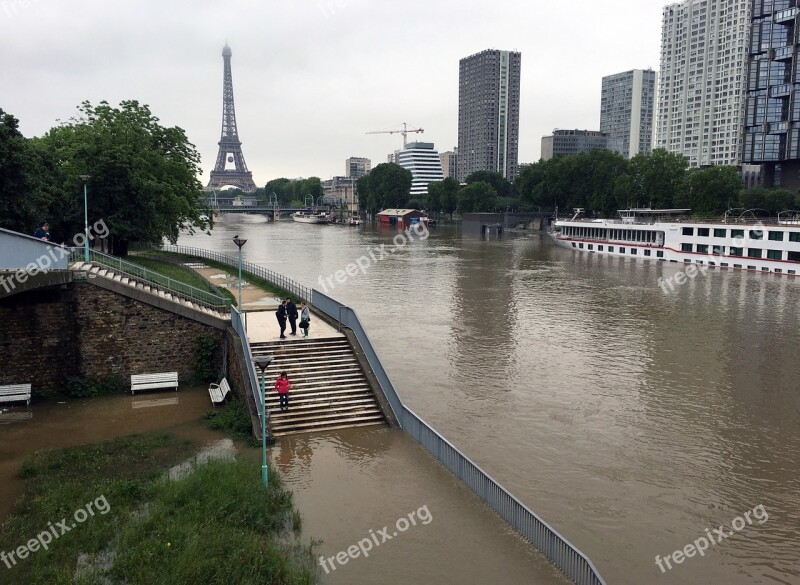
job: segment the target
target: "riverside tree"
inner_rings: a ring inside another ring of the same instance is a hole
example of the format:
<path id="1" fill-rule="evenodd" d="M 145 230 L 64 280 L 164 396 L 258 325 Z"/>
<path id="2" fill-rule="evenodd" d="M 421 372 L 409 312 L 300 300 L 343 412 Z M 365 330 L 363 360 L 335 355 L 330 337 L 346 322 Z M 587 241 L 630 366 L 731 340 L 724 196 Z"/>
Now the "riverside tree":
<path id="1" fill-rule="evenodd" d="M 373 214 L 388 208 L 403 208 L 409 203 L 412 175 L 410 171 L 394 163 L 380 163 L 369 174 L 361 178 L 357 183 L 360 201 L 368 213 Z"/>
<path id="2" fill-rule="evenodd" d="M 200 156 L 180 127 L 163 127 L 147 106 L 132 100 L 121 102 L 118 108 L 103 102 L 96 106 L 87 101 L 80 105 L 78 116 L 52 129 L 43 137 L 35 140 L 46 154 L 55 162 L 57 187 L 60 192 L 50 209 L 51 214 L 60 214 L 60 220 L 73 234 L 83 230 L 83 187 L 79 175 L 89 175 L 89 222 L 103 219 L 109 229 L 109 252 L 122 256 L 127 255 L 129 242 L 158 243 L 165 237 L 175 242 L 181 230 L 205 230 L 211 227 L 211 215 L 202 195 L 202 187 L 198 179 Z"/>

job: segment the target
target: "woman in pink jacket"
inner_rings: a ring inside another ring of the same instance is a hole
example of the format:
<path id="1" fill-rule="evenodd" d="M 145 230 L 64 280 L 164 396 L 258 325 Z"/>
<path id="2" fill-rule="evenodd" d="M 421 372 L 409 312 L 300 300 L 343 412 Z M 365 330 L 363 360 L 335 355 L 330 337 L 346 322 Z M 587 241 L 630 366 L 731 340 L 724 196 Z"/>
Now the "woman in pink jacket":
<path id="1" fill-rule="evenodd" d="M 291 388 L 291 384 L 286 371 L 283 371 L 275 382 L 275 390 L 278 392 L 280 400 L 280 407 L 281 411 L 288 410 L 289 392 Z"/>

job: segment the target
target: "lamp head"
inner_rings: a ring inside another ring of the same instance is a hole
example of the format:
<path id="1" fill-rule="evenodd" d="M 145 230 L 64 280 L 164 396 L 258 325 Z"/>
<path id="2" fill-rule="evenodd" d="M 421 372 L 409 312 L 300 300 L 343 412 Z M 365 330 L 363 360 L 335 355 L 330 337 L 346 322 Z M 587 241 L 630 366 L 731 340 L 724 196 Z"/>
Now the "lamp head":
<path id="1" fill-rule="evenodd" d="M 256 365 L 263 373 L 269 366 L 274 358 L 270 354 L 266 356 L 262 356 L 258 357 L 253 360 Z"/>
<path id="2" fill-rule="evenodd" d="M 84 183 L 87 183 L 91 178 L 91 176 L 89 175 L 81 175 L 79 176 L 80 180 Z"/>
<path id="3" fill-rule="evenodd" d="M 246 239 L 240 239 L 238 233 L 235 237 L 234 235 L 233 241 L 240 249 L 244 246 L 247 241 Z"/>

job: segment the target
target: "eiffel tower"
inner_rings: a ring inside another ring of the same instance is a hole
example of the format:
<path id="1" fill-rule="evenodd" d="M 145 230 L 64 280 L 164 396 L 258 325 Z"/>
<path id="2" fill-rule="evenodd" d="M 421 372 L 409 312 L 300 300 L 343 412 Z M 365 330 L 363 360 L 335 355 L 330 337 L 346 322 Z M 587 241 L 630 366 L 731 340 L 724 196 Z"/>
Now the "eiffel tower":
<path id="1" fill-rule="evenodd" d="M 224 63 L 223 99 L 223 112 L 221 138 L 219 142 L 219 150 L 215 166 L 210 175 L 210 180 L 206 188 L 207 191 L 215 190 L 227 186 L 236 187 L 246 192 L 251 192 L 255 190 L 256 186 L 252 178 L 252 174 L 247 168 L 241 148 L 241 142 L 238 135 L 234 105 L 233 89 L 231 67 L 231 58 L 232 52 L 227 42 L 222 52 Z M 234 163 L 234 168 L 226 169 L 226 163 Z"/>

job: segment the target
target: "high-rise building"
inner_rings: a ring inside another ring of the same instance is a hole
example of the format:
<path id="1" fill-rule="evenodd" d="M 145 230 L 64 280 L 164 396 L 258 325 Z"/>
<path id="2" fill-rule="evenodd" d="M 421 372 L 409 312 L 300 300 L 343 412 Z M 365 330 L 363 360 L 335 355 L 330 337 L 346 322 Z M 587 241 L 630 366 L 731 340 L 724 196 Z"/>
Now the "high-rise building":
<path id="1" fill-rule="evenodd" d="M 565 130 L 555 129 L 552 135 L 541 137 L 541 159 L 548 160 L 556 156 L 571 155 L 583 152 L 588 152 L 594 149 L 606 149 L 621 153 L 622 149 L 622 140 L 611 137 L 608 133 L 596 131 L 573 129 Z"/>
<path id="2" fill-rule="evenodd" d="M 756 0 L 753 5 L 748 80 L 744 127 L 743 162 L 762 166 L 761 178 L 767 187 L 780 186 L 794 190 L 800 187 L 800 61 L 798 57 L 798 29 L 797 19 L 798 9 L 795 1 L 781 0 L 768 1 Z"/>
<path id="3" fill-rule="evenodd" d="M 366 175 L 371 171 L 371 160 L 367 158 L 357 157 L 351 157 L 346 160 L 346 177 L 357 179 Z"/>
<path id="4" fill-rule="evenodd" d="M 714 165 L 739 165 L 741 158 L 741 138 L 744 115 L 746 70 L 750 30 L 751 0 L 686 0 L 666 6 L 663 10 L 661 56 L 659 80 L 656 146 L 686 156 L 691 167 Z"/>
<path id="5" fill-rule="evenodd" d="M 655 103 L 655 73 L 652 69 L 645 70 L 635 69 L 602 78 L 600 126 L 600 131 L 608 134 L 613 138 L 621 141 L 621 154 L 629 158 L 637 154 L 648 154 L 652 151 L 653 133 L 653 123 Z"/>
<path id="6" fill-rule="evenodd" d="M 441 162 L 433 143 L 419 142 L 411 142 L 406 145 L 404 149 L 395 152 L 398 164 L 412 172 L 412 184 L 410 192 L 411 198 L 427 196 L 427 184 L 434 181 L 440 181 L 444 179 Z"/>
<path id="7" fill-rule="evenodd" d="M 459 103 L 457 179 L 463 182 L 469 174 L 478 171 L 496 171 L 512 182 L 517 175 L 519 123 L 521 53 L 496 50 L 486 50 L 460 60 L 459 69 Z"/>
<path id="8" fill-rule="evenodd" d="M 445 178 L 450 177 L 456 179 L 457 177 L 457 165 L 458 149 L 457 147 L 452 151 L 443 152 L 439 155 L 443 172 Z"/>

